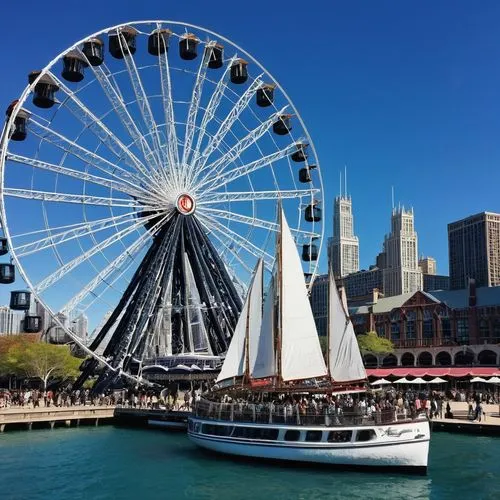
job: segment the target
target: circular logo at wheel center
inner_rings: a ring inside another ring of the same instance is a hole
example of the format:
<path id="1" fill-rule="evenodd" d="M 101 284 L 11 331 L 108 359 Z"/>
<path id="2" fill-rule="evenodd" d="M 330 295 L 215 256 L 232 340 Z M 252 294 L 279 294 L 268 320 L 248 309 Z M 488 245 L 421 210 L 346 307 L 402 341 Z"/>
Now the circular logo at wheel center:
<path id="1" fill-rule="evenodd" d="M 176 205 L 179 212 L 184 215 L 189 215 L 193 213 L 195 209 L 195 201 L 190 195 L 186 194 L 181 194 L 177 199 Z"/>

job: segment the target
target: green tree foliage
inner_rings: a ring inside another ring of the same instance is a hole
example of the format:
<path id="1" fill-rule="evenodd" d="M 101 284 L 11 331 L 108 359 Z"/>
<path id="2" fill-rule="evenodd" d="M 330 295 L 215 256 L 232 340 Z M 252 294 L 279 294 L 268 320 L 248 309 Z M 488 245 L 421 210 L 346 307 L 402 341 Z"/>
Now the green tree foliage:
<path id="1" fill-rule="evenodd" d="M 320 334 L 319 339 L 321 349 L 323 356 L 326 358 L 328 347 L 328 340 L 327 336 L 321 336 Z"/>
<path id="2" fill-rule="evenodd" d="M 394 346 L 392 342 L 388 339 L 378 336 L 376 332 L 370 331 L 365 334 L 359 335 L 357 337 L 359 347 L 362 353 L 381 354 L 389 354 L 394 352 Z"/>
<path id="3" fill-rule="evenodd" d="M 49 380 L 54 378 L 63 379 L 71 379 L 77 377 L 79 372 L 78 369 L 81 361 L 71 355 L 69 346 L 61 346 L 37 342 L 25 336 L 11 336 L 10 341 L 0 345 L 0 374 L 7 375 L 18 375 L 41 380 L 45 389 Z"/>

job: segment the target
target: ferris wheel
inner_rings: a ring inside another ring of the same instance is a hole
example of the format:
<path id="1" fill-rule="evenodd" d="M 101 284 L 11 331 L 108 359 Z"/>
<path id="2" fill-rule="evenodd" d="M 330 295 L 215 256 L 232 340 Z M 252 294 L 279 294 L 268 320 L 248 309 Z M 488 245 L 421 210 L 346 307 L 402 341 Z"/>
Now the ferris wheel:
<path id="1" fill-rule="evenodd" d="M 13 263 L 0 264 L 0 281 L 11 283 L 15 266 L 30 288 L 12 297 L 13 307 L 27 310 L 34 298 L 53 315 L 61 328 L 114 373 L 132 373 L 131 364 L 162 356 L 189 353 L 222 354 L 226 350 L 252 270 L 260 257 L 270 275 L 273 269 L 278 203 L 282 204 L 302 257 L 305 276 L 310 280 L 316 273 L 323 236 L 321 175 L 315 149 L 299 113 L 277 81 L 252 56 L 223 36 L 190 24 L 168 21 L 139 21 L 111 27 L 84 38 L 53 59 L 43 70 L 30 72 L 25 92 L 9 106 L 1 141 L 1 220 Z M 88 347 L 63 320 L 85 314 L 95 335 Z M 43 328 L 31 311 L 32 328 Z"/>

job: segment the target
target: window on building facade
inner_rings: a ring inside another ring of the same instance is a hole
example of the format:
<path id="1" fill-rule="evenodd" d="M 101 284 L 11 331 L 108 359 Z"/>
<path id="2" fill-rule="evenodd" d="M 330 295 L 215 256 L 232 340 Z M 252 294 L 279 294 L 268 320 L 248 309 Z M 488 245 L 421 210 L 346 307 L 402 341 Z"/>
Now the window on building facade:
<path id="1" fill-rule="evenodd" d="M 469 342 L 468 320 L 466 319 L 458 319 L 457 322 L 457 339 L 459 343 L 464 344 L 468 344 Z"/>
<path id="2" fill-rule="evenodd" d="M 481 319 L 479 325 L 479 327 L 480 337 L 485 338 L 489 337 L 490 335 L 489 328 L 489 324 L 488 320 L 484 319 Z"/>
<path id="3" fill-rule="evenodd" d="M 423 338 L 429 339 L 433 338 L 434 334 L 433 321 L 432 319 L 427 319 L 423 321 Z"/>
<path id="4" fill-rule="evenodd" d="M 416 339 L 416 312 L 414 311 L 408 311 L 406 315 L 406 338 L 407 340 Z"/>
<path id="5" fill-rule="evenodd" d="M 391 325 L 391 339 L 394 341 L 400 340 L 400 323 L 398 322 L 392 322 Z"/>
<path id="6" fill-rule="evenodd" d="M 377 324 L 376 325 L 376 332 L 379 337 L 385 337 L 385 327 L 384 323 L 379 323 Z"/>
<path id="7" fill-rule="evenodd" d="M 500 319 L 497 318 L 494 322 L 493 327 L 493 336 L 498 339 L 499 337 L 500 339 Z"/>
<path id="8" fill-rule="evenodd" d="M 445 317 L 446 318 L 441 318 L 441 330 L 443 339 L 451 339 L 452 335 L 451 328 L 451 322 L 449 318 Z"/>

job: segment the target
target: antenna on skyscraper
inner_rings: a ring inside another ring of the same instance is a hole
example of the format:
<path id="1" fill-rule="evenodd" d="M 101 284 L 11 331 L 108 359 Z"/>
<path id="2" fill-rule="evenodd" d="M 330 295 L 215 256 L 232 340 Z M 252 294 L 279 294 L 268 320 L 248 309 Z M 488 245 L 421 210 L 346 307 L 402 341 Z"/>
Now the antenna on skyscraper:
<path id="1" fill-rule="evenodd" d="M 340 169 L 339 173 L 340 177 L 339 193 L 339 197 L 342 197 L 342 172 Z"/>
<path id="2" fill-rule="evenodd" d="M 345 189 L 345 196 L 347 199 L 347 167 L 345 164 L 345 173 L 344 177 Z"/>
<path id="3" fill-rule="evenodd" d="M 392 202 L 392 210 L 394 210 L 395 201 L 394 200 L 394 186 L 391 186 Z"/>

